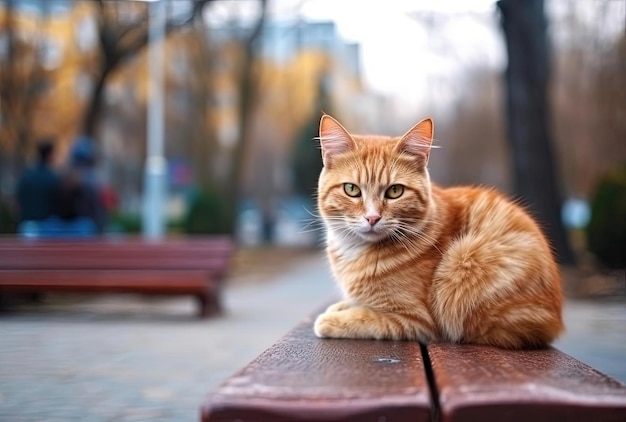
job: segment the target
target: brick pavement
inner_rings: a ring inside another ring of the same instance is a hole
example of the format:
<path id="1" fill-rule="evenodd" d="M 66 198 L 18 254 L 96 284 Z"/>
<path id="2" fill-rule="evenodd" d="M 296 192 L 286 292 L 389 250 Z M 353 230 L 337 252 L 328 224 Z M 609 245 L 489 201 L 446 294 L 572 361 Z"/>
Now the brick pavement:
<path id="1" fill-rule="evenodd" d="M 329 299 L 335 291 L 326 263 L 321 254 L 314 254 L 271 281 L 256 283 L 235 283 L 225 291 L 226 316 L 210 320 L 199 320 L 194 317 L 194 301 L 186 298 L 138 298 L 134 296 L 97 296 L 76 304 L 46 307 L 35 311 L 0 314 L 0 421 L 192 421 L 198 420 L 199 407 L 206 395 L 226 378 L 255 357 L 315 308 Z"/>

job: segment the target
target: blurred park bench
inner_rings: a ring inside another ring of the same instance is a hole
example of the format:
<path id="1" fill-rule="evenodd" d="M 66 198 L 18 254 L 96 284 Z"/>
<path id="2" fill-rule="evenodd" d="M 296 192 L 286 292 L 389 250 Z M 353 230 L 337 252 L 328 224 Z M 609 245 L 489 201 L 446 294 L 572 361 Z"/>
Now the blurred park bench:
<path id="1" fill-rule="evenodd" d="M 67 291 L 91 293 L 132 293 L 166 295 L 191 295 L 197 298 L 200 317 L 207 317 L 221 312 L 221 286 L 234 248 L 228 237 L 206 237 L 202 238 L 187 238 L 152 241 L 137 238 L 129 239 L 91 238 L 87 239 L 44 239 L 0 238 L 0 294 L 7 292 L 48 292 Z"/>
<path id="2" fill-rule="evenodd" d="M 385 421 L 438 421 L 455 422 L 478 421 L 536 422 L 553 421 L 626 421 L 626 386 L 577 360 L 553 348 L 519 351 L 503 350 L 486 346 L 441 344 L 421 345 L 417 342 L 319 339 L 313 333 L 314 315 L 299 325 L 217 389 L 201 407 L 201 422 L 226 421 Z"/>

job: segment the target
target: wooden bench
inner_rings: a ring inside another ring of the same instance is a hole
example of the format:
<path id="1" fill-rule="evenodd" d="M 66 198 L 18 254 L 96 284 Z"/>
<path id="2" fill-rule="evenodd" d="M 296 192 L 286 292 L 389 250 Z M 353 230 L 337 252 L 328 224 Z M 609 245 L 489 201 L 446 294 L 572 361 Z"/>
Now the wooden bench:
<path id="1" fill-rule="evenodd" d="M 7 292 L 35 292 L 68 291 L 96 293 L 132 293 L 170 295 L 192 295 L 198 299 L 200 316 L 207 317 L 221 312 L 220 290 L 234 246 L 227 237 L 210 238 L 172 239 L 160 241 L 150 241 L 139 239 L 40 240 L 34 239 L 0 238 L 0 294 Z"/>
<path id="2" fill-rule="evenodd" d="M 484 346 L 436 344 L 425 346 L 412 342 L 318 339 L 313 335 L 313 316 L 301 324 L 227 381 L 211 395 L 201 408 L 201 421 L 370 421 L 381 422 L 404 421 L 437 421 L 454 422 L 477 421 L 533 421 L 626 421 L 626 386 L 577 360 L 553 348 L 528 351 L 509 351 Z"/>

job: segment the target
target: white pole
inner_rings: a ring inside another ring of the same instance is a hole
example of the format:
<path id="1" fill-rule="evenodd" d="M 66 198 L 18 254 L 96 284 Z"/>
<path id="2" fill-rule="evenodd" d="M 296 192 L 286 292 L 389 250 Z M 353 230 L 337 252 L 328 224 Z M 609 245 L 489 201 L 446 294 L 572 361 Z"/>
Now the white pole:
<path id="1" fill-rule="evenodd" d="M 166 5 L 166 0 L 159 0 L 149 4 L 151 10 L 148 35 L 149 45 L 148 80 L 149 84 L 147 130 L 147 151 L 144 169 L 143 234 L 145 238 L 156 240 L 163 237 L 165 230 L 164 217 L 167 163 L 164 154 L 164 132 L 163 77 Z"/>

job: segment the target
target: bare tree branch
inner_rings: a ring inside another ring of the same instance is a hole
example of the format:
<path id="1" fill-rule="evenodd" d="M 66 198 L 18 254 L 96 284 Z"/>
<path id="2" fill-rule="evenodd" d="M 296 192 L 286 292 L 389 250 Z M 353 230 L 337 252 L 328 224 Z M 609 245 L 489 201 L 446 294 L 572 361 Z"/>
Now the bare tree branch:
<path id="1" fill-rule="evenodd" d="M 102 0 L 98 0 L 99 20 L 99 27 L 98 31 L 102 56 L 102 62 L 100 68 L 100 73 L 96 80 L 95 87 L 84 117 L 83 128 L 84 133 L 91 136 L 95 134 L 100 116 L 104 91 L 109 75 L 128 59 L 138 53 L 149 43 L 148 34 L 148 23 L 149 15 L 147 5 L 144 14 L 133 22 L 123 25 L 114 21 L 119 18 L 119 2 L 106 2 Z M 202 14 L 205 6 L 213 0 L 195 0 L 188 18 L 181 22 L 167 21 L 164 37 L 190 23 L 198 16 Z M 110 6 L 115 6 L 118 10 L 111 16 Z"/>
<path id="2" fill-rule="evenodd" d="M 2 121 L 0 128 L 0 152 L 5 153 L 12 158 L 13 171 L 16 175 L 26 163 L 26 155 L 34 136 L 33 122 L 35 105 L 43 93 L 43 89 L 49 81 L 45 70 L 40 63 L 39 56 L 41 52 L 39 41 L 42 35 L 36 34 L 34 38 L 38 43 L 31 43 L 23 40 L 17 36 L 18 22 L 15 18 L 14 0 L 7 0 L 5 11 L 5 32 L 7 39 L 7 57 L 0 75 L 0 114 Z"/>

